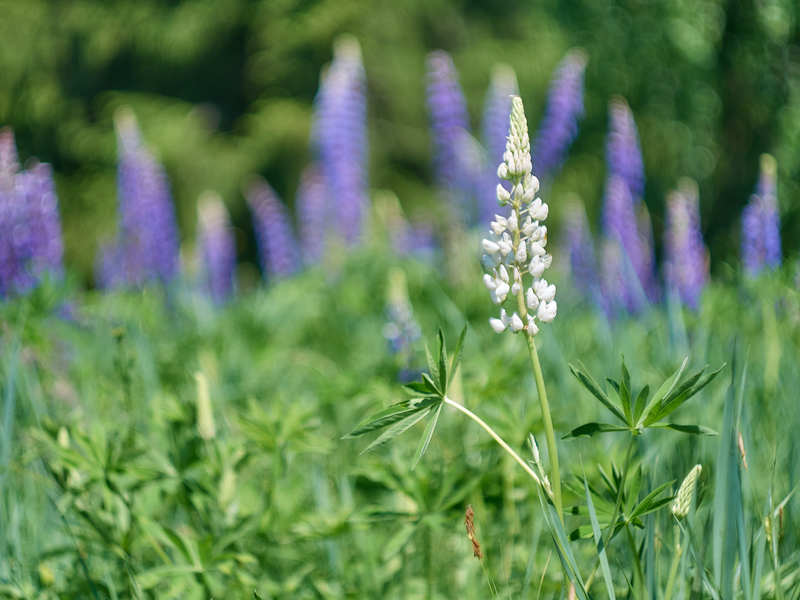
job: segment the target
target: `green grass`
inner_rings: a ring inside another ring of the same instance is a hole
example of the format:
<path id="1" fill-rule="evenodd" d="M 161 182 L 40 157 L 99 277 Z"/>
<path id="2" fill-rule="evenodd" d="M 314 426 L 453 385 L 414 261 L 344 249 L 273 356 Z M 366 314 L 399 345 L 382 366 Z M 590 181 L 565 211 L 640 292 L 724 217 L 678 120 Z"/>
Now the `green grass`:
<path id="1" fill-rule="evenodd" d="M 754 282 L 722 281 L 709 288 L 698 314 L 660 307 L 636 318 L 609 322 L 570 292 L 565 273 L 551 277 L 559 286 L 559 316 L 536 336 L 558 439 L 583 423 L 609 420 L 607 411 L 571 375 L 568 364 L 581 362 L 595 379 L 616 378 L 624 354 L 635 393 L 646 383 L 654 389 L 689 357 L 687 372 L 728 363 L 720 375 L 675 413 L 676 421 L 712 428 L 716 437 L 648 429 L 636 437 L 624 432 L 557 440 L 564 484 L 565 528 L 553 534 L 557 519 L 531 479 L 478 426 L 445 406 L 425 454 L 413 468 L 425 423 L 362 455 L 370 439 L 341 439 L 370 414 L 407 397 L 396 379 L 402 365 L 383 339 L 387 285 L 393 268 L 405 270 L 411 303 L 426 338 L 433 344 L 438 326 L 453 340 L 467 323 L 461 366 L 449 392 L 493 427 L 520 454 L 529 459 L 528 434 L 545 441 L 524 339 L 493 333 L 486 322 L 493 308 L 480 282 L 477 263 L 458 286 L 441 280 L 441 268 L 395 259 L 374 247 L 333 265 L 248 293 L 218 312 L 187 287 L 173 291 L 168 302 L 158 288 L 127 294 L 78 296 L 73 322 L 56 316 L 64 291 L 50 288 L 0 307 L 0 598 L 487 598 L 495 586 L 498 598 L 558 598 L 566 594 L 563 560 L 574 565 L 591 598 L 662 597 L 669 584 L 673 598 L 800 598 L 800 462 L 796 430 L 800 422 L 800 295 L 781 273 Z M 703 464 L 694 511 L 678 523 L 666 504 L 611 537 L 604 478 L 624 470 L 629 443 L 632 449 L 620 505 L 623 514 L 662 483 L 671 482 L 660 496 L 669 498 L 694 464 Z M 216 436 L 204 440 L 197 428 L 197 371 L 208 379 Z M 464 527 L 464 510 L 471 503 L 484 561 L 475 560 Z M 426 364 L 422 342 L 412 353 L 415 368 Z"/>

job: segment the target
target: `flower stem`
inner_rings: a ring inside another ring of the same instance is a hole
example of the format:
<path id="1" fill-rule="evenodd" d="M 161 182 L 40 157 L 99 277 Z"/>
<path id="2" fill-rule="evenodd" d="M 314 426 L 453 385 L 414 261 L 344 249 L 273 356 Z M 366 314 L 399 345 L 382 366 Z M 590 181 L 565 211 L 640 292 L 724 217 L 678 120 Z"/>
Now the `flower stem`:
<path id="1" fill-rule="evenodd" d="M 536 483 L 541 485 L 540 479 L 527 463 L 484 421 L 474 413 L 462 405 L 446 396 L 444 402 L 467 416 L 479 425 L 517 462 Z"/>
<path id="2" fill-rule="evenodd" d="M 526 335 L 532 365 L 542 412 L 551 471 L 550 476 L 553 492 L 553 501 L 559 518 L 563 522 L 560 470 L 554 430 L 542 372 L 534 339 L 532 335 Z"/>

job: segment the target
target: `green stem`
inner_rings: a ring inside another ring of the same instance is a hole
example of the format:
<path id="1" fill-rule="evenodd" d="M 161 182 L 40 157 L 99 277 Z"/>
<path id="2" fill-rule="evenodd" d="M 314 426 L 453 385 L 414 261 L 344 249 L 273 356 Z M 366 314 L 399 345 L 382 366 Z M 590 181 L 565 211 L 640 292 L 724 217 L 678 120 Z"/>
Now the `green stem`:
<path id="1" fill-rule="evenodd" d="M 534 339 L 532 335 L 526 335 L 532 365 L 542 412 L 551 470 L 550 476 L 553 492 L 553 501 L 559 518 L 563 524 L 561 482 L 558 455 L 553 425 L 542 372 Z M 519 294 L 520 304 L 523 295 Z"/>
<path id="2" fill-rule="evenodd" d="M 626 523 L 625 529 L 629 546 L 633 556 L 637 579 L 638 581 L 636 587 L 639 591 L 638 598 L 646 598 L 644 587 L 645 581 L 642 567 L 635 541 L 631 532 L 630 526 Z"/>
<path id="3" fill-rule="evenodd" d="M 527 463 L 484 421 L 474 413 L 462 405 L 446 396 L 444 402 L 467 416 L 479 425 L 516 461 L 537 484 L 541 485 L 540 479 Z"/>
<path id="4" fill-rule="evenodd" d="M 673 558 L 669 573 L 664 595 L 665 600 L 672 598 L 672 594 L 679 564 L 683 553 L 683 549 L 680 544 L 680 531 L 676 524 L 674 529 L 675 545 Z"/>

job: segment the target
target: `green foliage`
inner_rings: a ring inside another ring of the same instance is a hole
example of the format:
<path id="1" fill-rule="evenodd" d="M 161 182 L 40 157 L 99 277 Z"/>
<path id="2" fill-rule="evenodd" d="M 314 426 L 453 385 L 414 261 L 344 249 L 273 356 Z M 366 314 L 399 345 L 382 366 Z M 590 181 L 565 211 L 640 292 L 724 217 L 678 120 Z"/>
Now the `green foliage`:
<path id="1" fill-rule="evenodd" d="M 558 271 L 560 316 L 536 337 L 557 433 L 564 435 L 583 423 L 613 422 L 629 434 L 580 436 L 559 443 L 566 506 L 563 525 L 544 491 L 482 431 L 453 411 L 435 418 L 444 394 L 482 416 L 521 455 L 531 432 L 540 441 L 544 432 L 524 344 L 516 335 L 497 336 L 486 323 L 493 310 L 481 288 L 477 265 L 464 285 L 441 281 L 440 266 L 397 260 L 375 245 L 335 263 L 243 296 L 217 311 L 191 289 L 158 290 L 82 296 L 56 286 L 0 306 L 0 598 L 202 598 L 487 597 L 487 573 L 502 598 L 560 598 L 571 581 L 578 597 L 689 597 L 795 598 L 800 590 L 800 499 L 796 441 L 800 299 L 788 272 L 762 279 L 755 286 L 714 284 L 698 313 L 679 313 L 687 343 L 672 335 L 675 319 L 656 308 L 640 318 L 610 322 L 574 297 Z M 421 344 L 408 350 L 413 366 L 428 375 L 400 391 L 399 365 L 383 338 L 384 299 L 391 270 L 404 269 L 415 316 L 424 331 L 444 330 L 427 355 Z M 678 522 L 668 508 L 679 482 L 695 463 L 704 466 L 692 510 Z M 675 417 L 719 430 L 716 436 L 647 432 Z M 361 455 L 365 446 L 410 416 L 420 416 L 417 435 L 399 435 Z M 473 505 L 485 568 L 475 559 L 462 524 L 466 505 Z M 384 421 L 355 441 L 340 438 L 365 416 L 383 408 Z M 207 379 L 211 427 L 198 422 L 198 371 Z M 641 436 L 631 432 L 622 397 L 634 423 L 681 402 L 679 410 L 652 422 Z M 688 363 L 730 364 L 723 377 L 676 368 L 690 351 Z M 740 309 L 767 302 L 776 326 L 764 327 L 765 311 Z M 601 417 L 615 412 L 584 387 L 584 378 L 622 416 Z M 580 361 L 582 377 L 573 377 L 567 363 Z M 600 376 L 612 373 L 616 384 L 599 385 Z M 625 353 L 627 374 L 619 375 L 619 355 Z M 59 308 L 71 296 L 71 318 Z M 454 344 L 466 321 L 470 333 Z"/>
<path id="2" fill-rule="evenodd" d="M 631 378 L 623 360 L 621 380 L 617 381 L 609 378 L 608 382 L 616 394 L 618 402 L 615 404 L 593 378 L 578 367 L 570 365 L 570 371 L 586 389 L 623 424 L 619 425 L 593 422 L 578 426 L 563 437 L 591 436 L 600 433 L 628 431 L 633 435 L 639 435 L 649 428 L 664 428 L 691 434 L 716 434 L 712 429 L 698 425 L 684 425 L 672 423 L 659 423 L 709 384 L 725 366 L 704 375 L 706 367 L 682 381 L 680 379 L 688 361 L 688 356 L 676 372 L 663 382 L 651 398 L 649 392 L 649 385 L 645 385 L 635 397 L 631 385 Z"/>

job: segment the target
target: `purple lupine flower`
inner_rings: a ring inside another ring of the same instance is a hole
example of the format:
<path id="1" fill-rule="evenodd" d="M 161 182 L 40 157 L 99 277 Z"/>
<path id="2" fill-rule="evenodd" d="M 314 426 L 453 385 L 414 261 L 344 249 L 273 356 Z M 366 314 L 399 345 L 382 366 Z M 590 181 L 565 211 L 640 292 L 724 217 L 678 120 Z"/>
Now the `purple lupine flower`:
<path id="1" fill-rule="evenodd" d="M 102 285 L 139 285 L 147 281 L 157 279 L 167 283 L 176 277 L 179 266 L 179 245 L 176 218 L 165 171 L 142 144 L 140 133 L 134 115 L 128 111 L 120 111 L 114 120 L 117 128 L 119 154 L 117 187 L 118 195 L 119 230 L 114 249 L 104 248 L 98 264 L 98 282 Z M 109 273 L 105 269 L 117 269 L 117 274 Z"/>
<path id="2" fill-rule="evenodd" d="M 213 301 L 219 305 L 224 303 L 232 296 L 234 289 L 234 278 L 236 259 L 236 253 L 235 242 L 228 212 L 221 198 L 217 194 L 209 193 L 202 197 L 198 208 L 199 244 L 202 254 L 204 274 L 208 291 Z"/>
<path id="3" fill-rule="evenodd" d="M 398 223 L 392 228 L 391 235 L 392 246 L 397 253 L 401 255 L 428 255 L 434 252 L 437 246 L 434 228 L 429 222 L 410 223 L 403 218 L 402 222 Z"/>
<path id="4" fill-rule="evenodd" d="M 565 226 L 565 252 L 569 257 L 569 262 L 573 281 L 578 290 L 586 297 L 597 303 L 602 305 L 602 298 L 598 265 L 591 232 L 584 207 L 580 200 L 575 198 L 567 206 Z"/>
<path id="5" fill-rule="evenodd" d="M 652 249 L 640 233 L 639 225 L 632 198 L 627 185 L 621 177 L 613 174 L 607 179 L 603 212 L 603 228 L 607 238 L 618 245 L 621 252 L 620 260 L 623 264 L 625 276 L 619 284 L 620 288 L 610 295 L 616 295 L 621 301 L 622 306 L 628 311 L 634 313 L 639 311 L 644 307 L 653 276 Z"/>
<path id="6" fill-rule="evenodd" d="M 12 131 L 8 129 L 0 132 L 0 296 L 26 293 L 36 287 L 44 275 L 60 276 L 62 272 L 63 249 L 57 199 L 51 169 L 47 164 L 37 164 L 26 171 L 20 171 Z"/>
<path id="7" fill-rule="evenodd" d="M 427 56 L 427 101 L 433 136 L 434 166 L 438 186 L 448 199 L 452 209 L 459 215 L 466 215 L 466 221 L 471 218 L 473 209 L 471 205 L 474 192 L 474 178 L 464 176 L 463 170 L 465 162 L 461 155 L 464 148 L 464 132 L 469 132 L 469 123 L 465 99 L 459 83 L 456 70 L 450 55 L 438 49 Z"/>
<path id="8" fill-rule="evenodd" d="M 246 195 L 252 213 L 259 253 L 259 259 L 263 274 L 270 279 L 278 279 L 295 273 L 300 265 L 300 255 L 287 210 L 270 186 L 261 178 L 251 184 Z"/>
<path id="9" fill-rule="evenodd" d="M 321 259 L 325 248 L 328 231 L 328 222 L 330 214 L 328 195 L 329 191 L 322 173 L 316 165 L 311 165 L 304 170 L 297 192 L 295 205 L 296 205 L 298 228 L 303 261 L 307 265 L 317 264 Z"/>
<path id="10" fill-rule="evenodd" d="M 584 113 L 583 100 L 584 75 L 587 59 L 585 53 L 579 50 L 571 50 L 562 60 L 557 69 L 550 86 L 545 112 L 535 142 L 534 160 L 539 178 L 544 180 L 551 179 L 564 161 L 568 150 L 578 131 L 578 121 Z"/>
<path id="11" fill-rule="evenodd" d="M 781 251 L 780 228 L 776 188 L 776 162 L 770 155 L 762 155 L 761 160 L 759 180 L 754 194 L 743 211 L 742 222 L 742 256 L 746 272 L 750 275 L 755 275 L 765 268 L 777 268 L 781 262 Z"/>
<path id="12" fill-rule="evenodd" d="M 609 109 L 610 125 L 606 146 L 606 159 L 610 174 L 620 177 L 627 185 L 634 202 L 638 202 L 642 197 L 644 189 L 644 176 L 643 163 L 636 125 L 631 111 L 626 101 L 620 97 L 612 99 Z"/>
<path id="13" fill-rule="evenodd" d="M 322 79 L 316 101 L 316 112 L 312 132 L 312 142 L 316 145 L 323 174 L 330 189 L 330 195 L 339 232 L 348 246 L 360 241 L 368 203 L 366 177 L 367 148 L 366 113 L 366 79 L 359 46 L 356 40 L 348 37 L 337 41 L 334 50 L 334 58 L 327 72 Z"/>
<path id="14" fill-rule="evenodd" d="M 668 196 L 665 238 L 665 278 L 669 287 L 676 292 L 681 301 L 690 308 L 697 309 L 702 291 L 708 281 L 709 273 L 708 252 L 703 242 L 700 226 L 700 218 L 697 186 L 693 181 L 683 180 L 676 191 Z"/>

